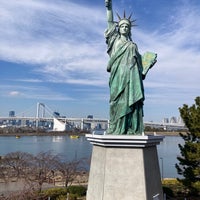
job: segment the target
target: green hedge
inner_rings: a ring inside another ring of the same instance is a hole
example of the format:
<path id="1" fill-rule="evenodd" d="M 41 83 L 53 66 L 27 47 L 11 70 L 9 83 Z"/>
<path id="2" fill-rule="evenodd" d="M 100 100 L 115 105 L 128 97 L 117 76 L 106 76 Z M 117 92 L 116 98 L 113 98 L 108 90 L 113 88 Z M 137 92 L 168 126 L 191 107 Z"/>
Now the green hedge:
<path id="1" fill-rule="evenodd" d="M 46 197 L 50 197 L 51 199 L 52 200 L 58 200 L 60 196 L 65 196 L 66 199 L 67 195 L 67 189 L 65 188 L 53 188 L 49 189 L 42 191 L 42 194 L 46 196 Z"/>
<path id="2" fill-rule="evenodd" d="M 69 193 L 69 200 L 77 200 L 78 197 L 82 197 L 86 195 L 86 192 L 87 188 L 83 186 L 70 186 L 67 188 L 53 188 L 42 191 L 41 194 L 43 196 L 50 197 L 51 199 L 52 200 L 66 200 L 67 196 L 67 193 Z"/>
<path id="3" fill-rule="evenodd" d="M 83 186 L 69 186 L 67 189 L 67 191 L 71 194 L 75 194 L 79 197 L 87 195 L 86 194 L 86 192 L 87 188 Z"/>

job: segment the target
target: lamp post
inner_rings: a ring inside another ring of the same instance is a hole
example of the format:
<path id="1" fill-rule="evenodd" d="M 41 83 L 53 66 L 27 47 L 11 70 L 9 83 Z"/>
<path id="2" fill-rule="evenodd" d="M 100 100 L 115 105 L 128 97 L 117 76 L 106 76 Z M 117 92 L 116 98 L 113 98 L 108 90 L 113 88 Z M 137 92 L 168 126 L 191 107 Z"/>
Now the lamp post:
<path id="1" fill-rule="evenodd" d="M 163 159 L 164 158 L 160 157 L 161 163 L 161 175 L 162 181 L 164 179 L 163 174 L 164 174 L 163 169 Z"/>

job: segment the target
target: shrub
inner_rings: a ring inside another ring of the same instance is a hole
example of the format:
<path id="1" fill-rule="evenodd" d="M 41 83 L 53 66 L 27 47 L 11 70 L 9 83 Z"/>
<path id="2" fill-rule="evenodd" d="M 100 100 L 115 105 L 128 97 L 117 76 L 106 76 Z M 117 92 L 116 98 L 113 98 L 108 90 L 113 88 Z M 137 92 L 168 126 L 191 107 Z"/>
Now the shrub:
<path id="1" fill-rule="evenodd" d="M 163 186 L 163 193 L 167 195 L 169 197 L 174 197 L 174 193 L 173 193 L 172 189 L 168 188 L 170 187 Z"/>
<path id="2" fill-rule="evenodd" d="M 79 195 L 76 194 L 70 194 L 69 196 L 69 200 L 77 200 L 77 196 Z"/>
<path id="3" fill-rule="evenodd" d="M 60 196 L 65 196 L 66 198 L 67 193 L 67 189 L 65 188 L 53 188 L 45 190 L 41 193 L 48 197 L 51 197 L 51 200 L 58 200 L 56 199 L 60 198 Z"/>
<path id="4" fill-rule="evenodd" d="M 86 187 L 82 186 L 69 186 L 67 189 L 67 191 L 71 194 L 77 194 L 78 197 L 85 196 L 86 194 L 86 189 L 87 191 Z"/>
<path id="5" fill-rule="evenodd" d="M 61 195 L 57 197 L 56 200 L 66 200 L 67 199 L 67 195 Z"/>

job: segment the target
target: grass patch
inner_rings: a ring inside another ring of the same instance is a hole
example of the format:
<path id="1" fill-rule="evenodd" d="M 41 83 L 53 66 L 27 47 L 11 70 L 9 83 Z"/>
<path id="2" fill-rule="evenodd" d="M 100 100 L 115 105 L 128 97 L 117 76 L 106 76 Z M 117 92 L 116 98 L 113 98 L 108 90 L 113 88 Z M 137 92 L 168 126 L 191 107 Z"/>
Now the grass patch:
<path id="1" fill-rule="evenodd" d="M 176 179 L 164 179 L 163 181 L 162 179 L 163 193 L 167 194 L 166 195 L 167 199 L 174 200 L 182 200 L 186 198 L 188 200 L 199 200 L 200 198 L 199 196 L 192 196 L 188 194 L 188 190 L 186 189 L 182 183 L 181 183 Z"/>

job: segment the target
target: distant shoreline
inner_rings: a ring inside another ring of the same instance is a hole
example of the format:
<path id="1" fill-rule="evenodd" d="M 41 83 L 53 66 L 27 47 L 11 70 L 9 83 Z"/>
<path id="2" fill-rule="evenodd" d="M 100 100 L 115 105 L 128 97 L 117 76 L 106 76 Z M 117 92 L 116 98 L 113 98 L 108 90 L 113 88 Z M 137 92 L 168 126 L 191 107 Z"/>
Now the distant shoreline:
<path id="1" fill-rule="evenodd" d="M 178 131 L 170 132 L 161 132 L 159 131 L 157 132 L 145 132 L 145 135 L 155 135 L 155 134 L 156 133 L 156 135 L 168 136 L 180 136 L 180 133 L 185 134 L 187 133 L 182 131 L 181 133 L 181 131 L 177 132 Z"/>
<path id="2" fill-rule="evenodd" d="M 77 135 L 79 136 L 87 134 L 88 133 L 74 133 L 58 132 L 41 132 L 37 133 L 37 132 L 26 133 L 22 132 L 17 132 L 19 133 L 1 133 L 0 136 L 64 136 L 69 135 L 67 136 L 73 135 Z"/>
<path id="3" fill-rule="evenodd" d="M 0 136 L 64 136 L 69 135 L 67 136 L 73 135 L 84 136 L 89 132 L 77 132 L 79 133 L 73 132 L 37 132 L 39 133 L 35 132 L 30 132 L 32 133 L 28 132 L 27 133 L 25 132 L 20 132 L 16 133 L 1 133 Z M 179 136 L 180 134 L 180 132 L 160 132 L 160 131 L 158 132 L 145 132 L 145 135 L 154 135 L 171 136 Z M 185 134 L 187 132 L 181 132 L 181 133 Z"/>

